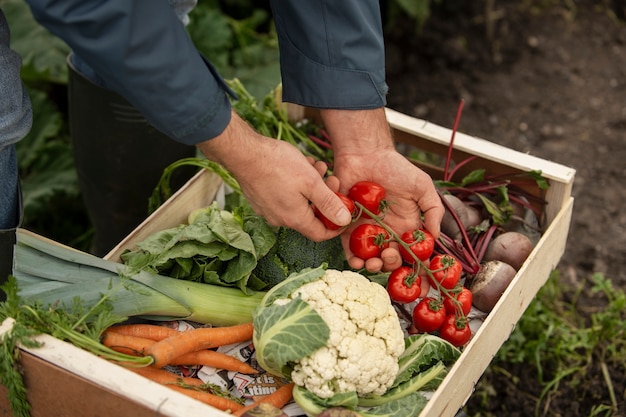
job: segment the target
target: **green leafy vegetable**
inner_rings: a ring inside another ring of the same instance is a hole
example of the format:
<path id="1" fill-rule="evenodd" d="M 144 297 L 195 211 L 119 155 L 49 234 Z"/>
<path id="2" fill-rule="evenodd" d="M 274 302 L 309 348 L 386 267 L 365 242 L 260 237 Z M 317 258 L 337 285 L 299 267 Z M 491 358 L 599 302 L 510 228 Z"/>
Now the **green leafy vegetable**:
<path id="1" fill-rule="evenodd" d="M 250 276 L 257 264 L 257 260 L 268 252 L 275 242 L 274 233 L 268 224 L 256 215 L 247 216 L 243 210 L 232 212 L 220 209 L 216 201 L 209 206 L 193 211 L 189 216 L 189 224 L 184 224 L 152 234 L 133 249 L 125 251 L 121 256 L 122 261 L 132 270 L 142 270 L 179 279 L 238 288 L 247 293 L 266 288 L 267 284 L 256 279 L 249 281 Z"/>

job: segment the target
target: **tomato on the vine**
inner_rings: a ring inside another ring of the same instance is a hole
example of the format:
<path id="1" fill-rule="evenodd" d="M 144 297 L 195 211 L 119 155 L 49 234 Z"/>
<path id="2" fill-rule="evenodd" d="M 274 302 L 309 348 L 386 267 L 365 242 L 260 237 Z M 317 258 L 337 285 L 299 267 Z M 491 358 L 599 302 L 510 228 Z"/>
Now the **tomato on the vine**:
<path id="1" fill-rule="evenodd" d="M 342 201 L 350 213 L 354 217 L 356 213 L 356 207 L 354 201 L 350 198 L 344 194 L 338 192 L 334 192 Z M 333 230 L 337 230 L 341 228 L 341 226 L 336 225 L 327 218 L 321 213 L 317 207 L 314 207 L 314 212 L 317 218 L 324 224 L 327 229 Z"/>
<path id="2" fill-rule="evenodd" d="M 456 258 L 447 254 L 437 254 L 431 259 L 430 266 L 434 279 L 443 287 L 447 289 L 452 289 L 459 283 L 462 271 L 462 266 Z"/>
<path id="3" fill-rule="evenodd" d="M 443 302 L 445 307 L 448 314 L 455 314 L 459 312 L 459 305 L 463 315 L 467 316 L 471 310 L 473 299 L 473 294 L 467 287 L 461 286 L 459 290 L 455 288 L 449 291 L 449 295 L 443 295 Z M 457 300 L 458 304 L 453 300 L 453 299 Z"/>
<path id="4" fill-rule="evenodd" d="M 435 240 L 431 233 L 422 229 L 417 229 L 404 232 L 401 236 L 401 240 L 410 246 L 410 253 L 402 244 L 398 247 L 404 261 L 410 264 L 412 264 L 416 262 L 414 258 L 411 254 L 412 252 L 420 261 L 424 261 L 430 258 L 434 250 Z"/>
<path id="5" fill-rule="evenodd" d="M 387 290 L 391 299 L 394 301 L 402 303 L 409 303 L 415 301 L 421 295 L 421 278 L 413 268 L 408 266 L 401 266 L 390 273 L 387 283 Z"/>
<path id="6" fill-rule="evenodd" d="M 446 316 L 446 311 L 441 300 L 430 297 L 423 297 L 418 303 L 413 310 L 412 317 L 413 324 L 418 331 L 424 333 L 434 332 L 440 328 Z"/>
<path id="7" fill-rule="evenodd" d="M 354 255 L 364 260 L 376 257 L 379 257 L 383 249 L 389 247 L 389 234 L 382 226 L 375 224 L 361 224 L 352 231 L 349 241 L 349 247 Z"/>
<path id="8" fill-rule="evenodd" d="M 456 347 L 460 347 L 466 344 L 470 339 L 472 334 L 468 319 L 465 317 L 459 317 L 455 314 L 451 314 L 446 316 L 439 330 L 439 336 Z"/>
<path id="9" fill-rule="evenodd" d="M 372 181 L 359 181 L 350 188 L 348 193 L 348 197 L 361 204 L 365 208 L 374 214 L 377 215 L 386 209 L 387 205 L 385 200 L 386 192 L 385 188 L 381 185 Z M 365 218 L 371 218 L 365 212 L 362 216 Z"/>

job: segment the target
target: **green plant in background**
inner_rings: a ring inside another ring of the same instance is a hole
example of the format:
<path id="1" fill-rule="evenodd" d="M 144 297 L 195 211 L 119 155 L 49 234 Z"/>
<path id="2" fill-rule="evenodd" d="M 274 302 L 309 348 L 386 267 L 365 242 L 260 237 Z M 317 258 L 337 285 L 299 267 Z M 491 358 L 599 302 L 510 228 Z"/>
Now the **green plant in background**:
<path id="1" fill-rule="evenodd" d="M 242 0 L 232 1 L 217 1 L 199 2 L 190 15 L 191 20 L 187 29 L 198 50 L 213 63 L 222 76 L 227 79 L 238 78 L 254 96 L 260 98 L 280 82 L 279 54 L 277 37 L 268 5 L 257 6 L 253 1 Z"/>
<path id="2" fill-rule="evenodd" d="M 532 365 L 536 372 L 540 390 L 536 395 L 536 406 L 535 415 L 544 415 L 544 411 L 549 409 L 551 401 L 559 397 L 559 387 L 563 384 L 576 389 L 581 398 L 568 398 L 567 401 L 578 401 L 583 397 L 597 395 L 591 390 L 604 390 L 611 403 L 598 403 L 588 415 L 614 415 L 617 410 L 617 396 L 624 393 L 616 393 L 613 386 L 614 378 L 621 378 L 626 370 L 626 295 L 624 291 L 613 286 L 611 281 L 599 272 L 591 276 L 592 287 L 587 289 L 584 282 L 571 299 L 566 293 L 566 287 L 559 279 L 556 270 L 525 312 L 510 337 L 501 348 L 477 387 L 475 397 L 481 399 L 483 405 L 487 406 L 489 399 L 498 390 L 491 386 L 491 377 L 499 373 L 505 375 L 507 379 L 516 379 L 508 370 L 517 365 Z M 596 302 L 597 307 L 592 311 L 578 311 L 577 300 L 586 289 Z M 597 383 L 591 388 L 585 383 L 590 380 L 605 382 L 600 388 Z M 611 375 L 608 369 L 621 369 L 621 375 Z"/>
<path id="3" fill-rule="evenodd" d="M 416 30 L 420 31 L 426 21 L 431 13 L 431 5 L 434 3 L 439 3 L 443 0 L 392 0 L 387 3 L 387 10 L 388 16 L 386 20 L 386 25 L 393 25 L 400 14 L 405 14 L 415 20 L 416 24 Z"/>

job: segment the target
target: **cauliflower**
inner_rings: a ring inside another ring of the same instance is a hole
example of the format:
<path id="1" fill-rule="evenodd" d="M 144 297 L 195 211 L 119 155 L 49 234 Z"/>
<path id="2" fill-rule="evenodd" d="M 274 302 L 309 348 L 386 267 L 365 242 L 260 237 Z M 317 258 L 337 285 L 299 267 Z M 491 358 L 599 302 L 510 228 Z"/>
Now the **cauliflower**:
<path id="1" fill-rule="evenodd" d="M 355 272 L 331 270 L 316 268 L 294 275 L 268 292 L 254 318 L 255 326 L 254 341 L 258 363 L 268 371 L 285 377 L 321 398 L 329 398 L 338 393 L 355 392 L 358 396 L 381 395 L 392 385 L 398 373 L 398 358 L 405 349 L 404 334 L 398 317 L 384 287 Z"/>

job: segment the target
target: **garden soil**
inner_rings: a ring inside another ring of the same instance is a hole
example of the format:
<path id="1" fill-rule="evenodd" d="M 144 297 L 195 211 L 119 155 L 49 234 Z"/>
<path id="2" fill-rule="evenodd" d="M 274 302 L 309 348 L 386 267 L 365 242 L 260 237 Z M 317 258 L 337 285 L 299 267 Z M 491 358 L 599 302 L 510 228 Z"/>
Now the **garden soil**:
<path id="1" fill-rule="evenodd" d="M 573 216 L 566 251 L 558 266 L 560 278 L 573 294 L 582 291 L 576 306 L 580 311 L 592 311 L 603 302 L 591 293 L 591 276 L 599 271 L 612 280 L 614 285 L 626 290 L 626 105 L 626 1 L 500 1 L 483 0 L 476 2 L 446 1 L 439 3 L 417 37 L 406 32 L 414 29 L 410 22 L 387 29 L 389 108 L 451 128 L 461 99 L 464 105 L 459 131 L 574 168 L 576 172 L 573 193 L 575 199 Z M 489 405 L 495 415 L 520 416 L 535 415 L 536 398 L 540 393 L 536 375 L 517 374 L 517 378 L 498 380 L 498 399 Z M 587 416 L 598 399 L 589 394 L 580 402 L 575 392 L 564 393 L 545 410 L 540 410 L 539 415 Z M 624 375 L 612 369 L 614 378 L 622 384 L 615 387 L 621 415 L 626 415 Z M 583 382 L 589 386 L 605 384 L 598 372 L 598 378 Z M 597 392 L 607 391 L 599 386 Z"/>

